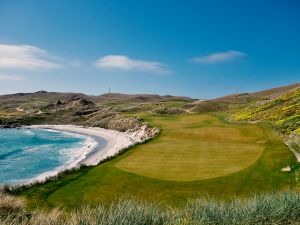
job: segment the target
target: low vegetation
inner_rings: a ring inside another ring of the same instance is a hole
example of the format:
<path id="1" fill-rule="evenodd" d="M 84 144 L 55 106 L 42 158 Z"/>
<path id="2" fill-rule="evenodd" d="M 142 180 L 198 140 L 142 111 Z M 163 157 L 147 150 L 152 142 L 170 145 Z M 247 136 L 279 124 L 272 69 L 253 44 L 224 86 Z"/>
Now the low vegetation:
<path id="1" fill-rule="evenodd" d="M 152 110 L 152 111 L 154 114 L 165 115 L 175 115 L 184 113 L 185 112 L 181 109 L 175 107 L 161 106 L 163 107 L 158 107 Z"/>
<path id="2" fill-rule="evenodd" d="M 221 112 L 225 111 L 228 107 L 227 105 L 222 103 L 216 102 L 207 101 L 203 101 L 196 104 L 188 104 L 186 107 L 188 106 L 190 112 L 199 113 L 217 112 Z"/>
<path id="3" fill-rule="evenodd" d="M 72 211 L 66 211 L 62 209 L 56 208 L 50 210 L 37 209 L 33 211 L 26 210 L 25 201 L 5 194 L 0 194 L 0 223 L 4 225 L 15 225 L 19 224 L 28 225 L 83 225 L 93 225 L 97 224 L 102 225 L 115 224 L 130 225 L 134 224 L 141 225 L 164 225 L 162 224 L 177 225 L 184 224 L 189 225 L 200 224 L 198 225 L 216 224 L 225 225 L 230 224 L 235 225 L 278 224 L 276 225 L 300 224 L 300 194 L 292 192 L 281 192 L 279 193 L 263 194 L 255 196 L 251 198 L 241 199 L 238 198 L 231 201 L 220 201 L 212 199 L 202 198 L 190 201 L 183 207 L 179 209 L 169 208 L 162 209 L 159 203 L 146 203 L 142 201 L 130 199 L 121 199 L 113 201 L 108 204 L 99 203 L 95 204 L 85 204 Z"/>
<path id="4" fill-rule="evenodd" d="M 297 88 L 274 98 L 266 98 L 255 103 L 250 105 L 240 112 L 237 113 L 232 117 L 237 120 L 262 121 L 270 121 L 274 126 L 277 130 L 285 134 L 289 134 L 300 128 L 300 88 Z"/>

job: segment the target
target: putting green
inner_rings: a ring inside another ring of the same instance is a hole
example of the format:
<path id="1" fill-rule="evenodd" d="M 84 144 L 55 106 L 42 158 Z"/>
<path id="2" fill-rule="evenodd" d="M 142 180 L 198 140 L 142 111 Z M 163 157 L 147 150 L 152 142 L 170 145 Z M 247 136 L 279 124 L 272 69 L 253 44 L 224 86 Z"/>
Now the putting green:
<path id="1" fill-rule="evenodd" d="M 146 145 L 138 146 L 134 152 L 116 163 L 114 167 L 130 172 L 149 177 L 166 180 L 185 181 L 200 180 L 214 178 L 223 176 L 245 169 L 257 161 L 260 157 L 265 147 L 264 134 L 262 129 L 255 125 L 247 125 L 227 123 L 223 122 L 217 117 L 210 115 L 185 115 L 174 117 L 148 117 L 155 121 L 156 125 L 163 129 L 160 137 Z"/>

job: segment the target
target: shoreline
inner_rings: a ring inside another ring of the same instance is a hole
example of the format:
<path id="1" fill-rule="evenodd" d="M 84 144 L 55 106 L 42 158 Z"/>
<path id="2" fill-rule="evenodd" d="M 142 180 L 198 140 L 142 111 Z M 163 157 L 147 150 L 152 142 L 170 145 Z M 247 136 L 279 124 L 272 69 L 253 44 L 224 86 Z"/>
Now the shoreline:
<path id="1" fill-rule="evenodd" d="M 78 162 L 78 166 L 82 164 L 89 166 L 97 165 L 101 161 L 108 157 L 110 157 L 116 154 L 123 149 L 128 147 L 138 142 L 138 140 L 134 140 L 131 135 L 113 130 L 106 129 L 102 128 L 92 127 L 87 127 L 72 125 L 32 125 L 27 128 L 32 128 L 45 129 L 64 132 L 67 132 L 86 136 L 94 140 L 95 143 L 93 143 L 87 147 L 92 149 L 89 151 L 84 159 Z"/>
<path id="2" fill-rule="evenodd" d="M 127 133 L 123 133 L 118 131 L 101 128 L 93 127 L 87 127 L 72 125 L 33 125 L 29 126 L 24 126 L 24 128 L 42 129 L 81 135 L 86 136 L 86 143 L 84 147 L 78 149 L 78 151 L 82 151 L 83 155 L 82 159 L 78 161 L 70 161 L 67 163 L 29 179 L 17 181 L 13 186 L 26 185 L 36 182 L 42 182 L 46 180 L 51 177 L 53 177 L 62 172 L 69 169 L 78 168 L 82 165 L 90 166 L 94 166 L 105 159 L 113 156 L 117 154 L 121 151 L 141 141 L 131 135 Z"/>

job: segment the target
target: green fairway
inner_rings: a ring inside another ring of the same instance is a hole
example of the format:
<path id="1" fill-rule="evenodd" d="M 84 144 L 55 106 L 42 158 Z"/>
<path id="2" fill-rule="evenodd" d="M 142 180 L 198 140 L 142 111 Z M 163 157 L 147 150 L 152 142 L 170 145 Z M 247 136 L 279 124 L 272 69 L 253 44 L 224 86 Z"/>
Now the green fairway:
<path id="1" fill-rule="evenodd" d="M 293 156 L 277 135 L 269 127 L 262 125 L 239 124 L 226 122 L 214 115 L 202 115 L 158 116 L 147 114 L 138 114 L 151 124 L 163 128 L 160 136 L 148 143 L 136 146 L 120 156 L 108 162 L 67 175 L 61 179 L 41 185 L 37 185 L 20 193 L 20 195 L 29 197 L 32 206 L 41 205 L 57 206 L 61 204 L 68 207 L 73 207 L 86 201 L 108 201 L 123 196 L 128 196 L 162 202 L 167 205 L 179 206 L 186 202 L 188 198 L 194 198 L 207 195 L 219 198 L 229 198 L 239 195 L 250 195 L 254 193 L 273 190 L 289 189 L 293 187 L 293 173 L 285 173 L 280 170 L 295 160 Z"/>

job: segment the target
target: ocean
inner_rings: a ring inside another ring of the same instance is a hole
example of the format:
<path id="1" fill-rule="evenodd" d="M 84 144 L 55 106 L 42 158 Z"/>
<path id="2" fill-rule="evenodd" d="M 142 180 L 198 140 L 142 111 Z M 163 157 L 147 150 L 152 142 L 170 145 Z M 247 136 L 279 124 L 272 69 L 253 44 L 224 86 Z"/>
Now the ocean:
<path id="1" fill-rule="evenodd" d="M 30 181 L 53 175 L 62 170 L 73 167 L 83 160 L 88 153 L 86 148 L 84 148 L 87 144 L 88 138 L 87 136 L 65 132 L 60 132 L 51 130 L 22 128 L 20 129 L 0 129 L 0 185 L 7 184 L 27 183 Z"/>

